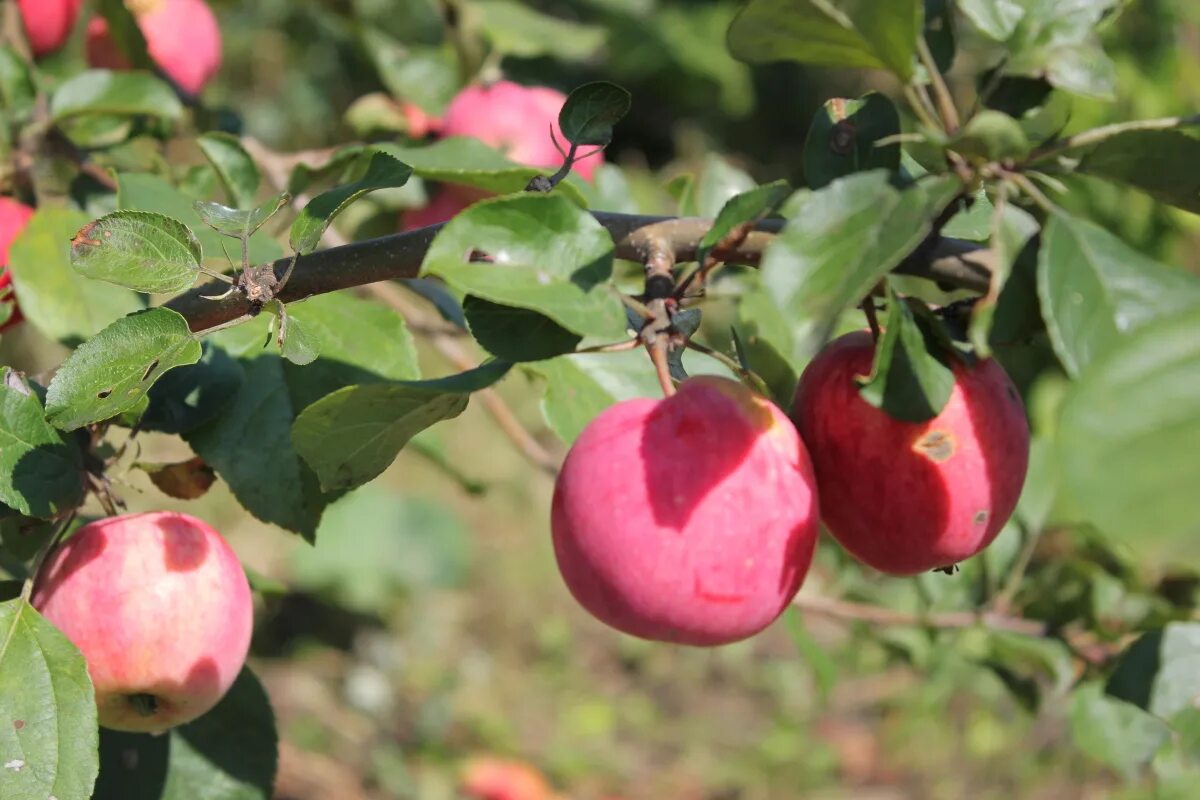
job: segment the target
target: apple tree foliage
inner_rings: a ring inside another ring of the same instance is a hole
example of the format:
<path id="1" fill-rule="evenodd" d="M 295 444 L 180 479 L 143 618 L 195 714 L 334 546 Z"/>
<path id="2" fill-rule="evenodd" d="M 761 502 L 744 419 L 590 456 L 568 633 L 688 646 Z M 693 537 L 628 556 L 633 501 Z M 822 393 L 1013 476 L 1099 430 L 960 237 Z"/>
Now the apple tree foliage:
<path id="1" fill-rule="evenodd" d="M 950 385 L 939 347 L 1002 360 L 1023 390 L 1035 429 L 1030 475 L 1016 515 L 995 545 L 956 573 L 881 582 L 843 562 L 841 598 L 911 614 L 906 630 L 863 629 L 920 670 L 947 654 L 999 679 L 1026 706 L 1064 703 L 1079 747 L 1123 775 L 1194 787 L 1200 763 L 1200 622 L 1195 621 L 1200 570 L 1184 565 L 1152 582 L 1139 569 L 1138 544 L 1151 537 L 1200 535 L 1200 278 L 1134 247 L 1103 222 L 1089 189 L 1104 182 L 1136 188 L 1168 207 L 1200 213 L 1200 118 L 1173 115 L 1082 129 L 1071 118 L 1072 99 L 1113 100 L 1124 91 L 1101 35 L 1121 9 L 1115 0 L 1057 3 L 1028 0 L 749 0 L 733 16 L 724 41 L 734 60 L 869 69 L 885 90 L 827 100 L 800 142 L 805 182 L 758 182 L 719 157 L 669 185 L 681 221 L 638 215 L 620 168 L 605 166 L 595 182 L 520 165 L 475 140 L 414 141 L 397 132 L 353 142 L 275 174 L 220 118 L 147 71 L 48 73 L 7 45 L 0 53 L 4 150 L 34 157 L 4 178 L 38 209 L 11 249 L 9 266 L 26 322 L 67 354 L 53 373 L 28 376 L 6 367 L 0 385 L 0 566 L 9 576 L 0 605 L 0 798 L 269 798 L 277 739 L 268 699 L 249 670 L 212 713 L 161 738 L 99 732 L 82 656 L 28 604 L 27 580 L 87 497 L 114 508 L 109 474 L 143 468 L 167 496 L 194 499 L 219 477 L 249 514 L 313 542 L 326 506 L 377 477 L 429 427 L 458 416 L 476 393 L 502 381 L 536 381 L 546 425 L 566 443 L 614 401 L 660 391 L 647 349 L 665 347 L 673 379 L 694 372 L 733 373 L 786 405 L 799 370 L 834 333 L 863 325 L 861 306 L 878 307 L 886 329 L 864 397 L 900 419 L 927 419 L 945 403 Z M 332 226 L 359 198 L 419 181 L 466 185 L 490 194 L 440 227 L 344 244 Z M 361 40 L 385 88 L 354 107 L 363 129 L 387 129 L 390 92 L 435 113 L 464 81 L 436 48 L 398 54 L 382 33 L 365 29 Z M 479 0 L 482 45 L 501 55 L 571 59 L 596 49 L 604 32 L 508 4 Z M 352 289 L 393 280 L 479 348 L 473 368 L 423 375 L 405 317 Z M 607 145 L 631 103 L 626 90 L 602 80 L 578 87 L 559 114 L 567 150 Z M 147 430 L 181 437 L 200 459 L 174 465 L 131 464 L 118 445 Z M 822 654 L 796 625 L 798 650 L 821 673 Z M 1053 558 L 1038 555 L 1041 536 L 1058 536 Z M 715 297 L 722 303 L 718 326 L 703 318 Z M 942 75 L 953 66 L 960 78 L 953 97 Z"/>

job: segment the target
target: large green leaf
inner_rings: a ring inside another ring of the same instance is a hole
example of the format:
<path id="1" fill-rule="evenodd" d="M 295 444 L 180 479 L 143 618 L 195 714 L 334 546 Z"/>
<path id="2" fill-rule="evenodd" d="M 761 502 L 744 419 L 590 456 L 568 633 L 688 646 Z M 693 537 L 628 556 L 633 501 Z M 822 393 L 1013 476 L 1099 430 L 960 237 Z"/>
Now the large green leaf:
<path id="1" fill-rule="evenodd" d="M 364 26 L 360 33 L 365 54 L 375 66 L 384 87 L 394 96 L 412 102 L 430 114 L 441 114 L 461 86 L 455 49 L 449 42 L 436 46 L 402 43 L 377 28 Z"/>
<path id="2" fill-rule="evenodd" d="M 221 132 L 209 132 L 199 136 L 196 141 L 198 146 L 212 165 L 225 190 L 231 205 L 238 208 L 246 208 L 254 204 L 254 200 L 261 180 L 259 169 L 238 138 L 230 134 Z"/>
<path id="3" fill-rule="evenodd" d="M 7 800 L 47 800 L 50 796 L 64 800 L 85 800 L 90 797 L 97 774 L 97 713 L 93 689 L 82 654 L 55 627 L 39 615 L 24 599 L 15 599 L 0 604 L 0 717 L 4 722 L 0 727 L 0 796 Z"/>
<path id="4" fill-rule="evenodd" d="M 575 333 L 615 340 L 625 336 L 626 316 L 611 281 L 613 240 L 592 216 L 560 196 L 525 193 L 479 202 L 451 220 L 436 236 L 422 264 L 422 273 L 436 275 L 457 289 L 497 303 L 535 310 Z M 472 260 L 472 255 L 486 254 L 492 261 Z"/>
<path id="5" fill-rule="evenodd" d="M 50 98 L 50 115 L 57 122 L 76 116 L 94 114 L 113 115 L 145 115 L 174 120 L 182 116 L 183 106 L 174 92 L 166 83 L 146 72 L 123 72 L 104 70 L 90 70 L 78 74 L 61 84 Z"/>
<path id="6" fill-rule="evenodd" d="M 84 496 L 81 476 L 82 460 L 80 451 L 74 442 L 69 442 L 45 420 L 42 404 L 32 387 L 17 373 L 5 367 L 0 376 L 0 502 L 28 516 L 48 518 L 77 506 Z"/>
<path id="7" fill-rule="evenodd" d="M 583 337 L 566 329 L 548 317 L 528 309 L 498 304 L 469 294 L 464 300 L 462 308 L 472 335 L 483 348 L 496 357 L 512 362 L 538 361 L 574 351 Z"/>
<path id="8" fill-rule="evenodd" d="M 48 389 L 46 401 L 47 419 L 60 429 L 71 430 L 112 417 L 142 402 L 147 391 L 162 374 L 176 367 L 197 362 L 201 354 L 201 345 L 192 335 L 184 318 L 176 312 L 165 308 L 154 308 L 129 315 L 118 320 L 77 348 L 58 370 Z"/>
<path id="9" fill-rule="evenodd" d="M 1106 140 L 1083 155 L 1078 171 L 1139 188 L 1159 200 L 1200 214 L 1200 146 L 1200 138 L 1181 130 L 1145 130 L 1124 132 Z"/>
<path id="10" fill-rule="evenodd" d="M 1114 347 L 1123 336 L 1147 321 L 1200 302 L 1200 278 L 1163 265 L 1135 250 L 1097 224 L 1064 214 L 1056 214 L 1049 222 L 1044 233 L 1039 262 L 1038 289 L 1042 310 L 1054 349 L 1065 369 L 1073 376 L 1079 375 L 1090 361 Z"/>
<path id="11" fill-rule="evenodd" d="M 78 274 L 71 264 L 71 238 L 89 220 L 85 214 L 63 208 L 45 207 L 38 210 L 24 230 L 11 245 L 9 252 L 9 266 L 24 315 L 44 334 L 58 340 L 81 340 L 96 333 L 115 320 L 142 307 L 142 302 L 136 293 L 128 289 L 89 279 Z"/>
<path id="12" fill-rule="evenodd" d="M 893 0 L 883 3 L 872 0 L 749 0 L 729 27 L 728 44 L 735 57 L 750 62 L 789 60 L 838 67 L 886 68 L 907 82 L 914 74 L 917 38 L 921 35 L 922 3 L 918 0 Z"/>
<path id="13" fill-rule="evenodd" d="M 293 249 L 302 254 L 309 253 L 316 249 L 324 232 L 336 216 L 355 200 L 376 189 L 402 187 L 414 172 L 410 166 L 387 153 L 367 150 L 370 156 L 365 173 L 355 182 L 336 187 L 313 198 L 300 213 L 291 228 L 290 242 Z"/>
<path id="14" fill-rule="evenodd" d="M 1170 738 L 1170 730 L 1166 723 L 1133 705 L 1105 694 L 1101 685 L 1091 682 L 1073 692 L 1070 714 L 1071 730 L 1077 744 L 1083 751 L 1107 764 L 1131 780 L 1150 762 L 1154 755 Z"/>
<path id="15" fill-rule="evenodd" d="M 466 407 L 470 393 L 486 387 L 503 377 L 512 366 L 508 362 L 494 361 L 470 371 L 442 379 L 348 386 L 312 404 L 297 417 L 292 433 L 295 448 L 320 478 L 322 488 L 327 491 L 355 488 L 371 480 L 384 471 L 413 436 L 436 422 L 458 416 Z"/>
<path id="16" fill-rule="evenodd" d="M 1169 623 L 1164 628 L 1143 634 L 1123 653 L 1106 686 L 1108 693 L 1134 704 L 1167 721 L 1186 709 L 1195 709 L 1200 695 L 1200 623 L 1190 622 Z"/>
<path id="17" fill-rule="evenodd" d="M 271 800 L 278 761 L 278 741 L 274 716 L 267 694 L 248 668 L 243 670 L 224 698 L 209 713 L 162 736 L 102 731 L 100 739 L 101 768 L 93 800 Z"/>
<path id="18" fill-rule="evenodd" d="M 901 149 L 898 142 L 878 147 L 879 140 L 900 134 L 899 111 L 886 96 L 872 91 L 858 99 L 834 98 L 827 101 L 815 114 L 804 145 L 804 163 L 805 177 L 810 188 L 819 189 L 836 179 L 853 173 L 878 169 L 899 170 Z"/>
<path id="19" fill-rule="evenodd" d="M 241 361 L 246 376 L 237 394 L 223 411 L 211 421 L 183 434 L 192 448 L 228 485 L 237 500 L 256 518 L 299 533 L 311 542 L 327 499 L 320 492 L 316 477 L 303 463 L 292 444 L 291 427 L 296 415 L 296 408 L 285 379 L 283 360 L 274 354 Z"/>
<path id="20" fill-rule="evenodd" d="M 86 225 L 72 240 L 71 257 L 74 268 L 85 277 L 105 281 L 146 293 L 177 293 L 191 288 L 199 273 L 202 254 L 200 243 L 190 229 L 178 221 L 156 213 L 133 211 L 116 211 Z"/>
<path id="21" fill-rule="evenodd" d="M 605 42 L 606 32 L 603 27 L 559 19 L 540 12 L 523 3 L 506 0 L 475 0 L 473 7 L 481 12 L 481 30 L 498 53 L 525 58 L 547 55 L 564 60 L 581 61 L 593 56 Z"/>
<path id="22" fill-rule="evenodd" d="M 827 341 L 841 312 L 860 300 L 926 236 L 932 221 L 959 190 L 952 178 L 924 182 L 902 191 L 891 186 L 888 173 L 876 170 L 839 179 L 819 191 L 806 193 L 791 201 L 792 218 L 766 252 L 761 265 L 762 282 L 784 318 L 791 320 L 792 333 L 791 352 L 784 354 L 802 363 Z"/>
<path id="23" fill-rule="evenodd" d="M 1144 537 L 1193 536 L 1200 532 L 1200 509 L 1195 500 L 1195 487 L 1200 484 L 1200 461 L 1193 456 L 1200 451 L 1200 415 L 1196 412 L 1200 392 L 1200 303 L 1183 312 L 1145 325 L 1093 360 L 1070 388 L 1062 405 L 1058 431 L 1059 456 L 1066 484 L 1083 515 L 1097 527 L 1133 543 Z"/>

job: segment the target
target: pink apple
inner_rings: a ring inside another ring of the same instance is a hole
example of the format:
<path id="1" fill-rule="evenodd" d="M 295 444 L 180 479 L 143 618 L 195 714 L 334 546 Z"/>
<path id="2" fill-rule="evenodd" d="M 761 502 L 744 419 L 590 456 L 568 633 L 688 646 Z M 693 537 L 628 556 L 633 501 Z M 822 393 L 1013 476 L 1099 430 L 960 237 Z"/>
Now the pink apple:
<path id="1" fill-rule="evenodd" d="M 252 598 L 245 574 L 235 554 L 216 530 L 200 520 L 178 512 L 155 512 L 107 518 L 83 526 L 51 555 L 37 578 L 32 603 L 83 652 L 95 689 L 100 725 L 119 731 L 159 732 L 190 721 L 210 710 L 229 689 L 245 663 L 252 631 Z"/>
<path id="2" fill-rule="evenodd" d="M 869 332 L 854 332 L 835 340 L 805 368 L 795 395 L 792 415 L 812 456 L 819 487 L 824 522 L 832 535 L 855 557 L 885 574 L 906 575 L 949 566 L 976 554 L 992 542 L 1014 510 L 1024 482 L 1029 452 L 1029 430 L 1019 394 L 999 364 L 991 360 L 953 367 L 955 383 L 949 400 L 939 415 L 923 424 L 898 421 L 860 398 L 856 378 L 870 373 L 875 346 Z"/>
<path id="3" fill-rule="evenodd" d="M 34 56 L 39 57 L 60 49 L 68 39 L 74 27 L 82 0 L 18 0 L 17 4 L 29 44 Z"/>
<path id="4" fill-rule="evenodd" d="M 592 421 L 572 446 L 557 480 L 552 507 L 553 542 L 560 570 L 573 596 L 597 618 L 617 629 L 642 638 L 696 645 L 717 645 L 747 638 L 769 625 L 790 602 L 807 574 L 819 528 L 815 483 L 807 453 L 789 419 L 773 404 L 733 380 L 703 375 L 683 381 L 676 395 L 665 400 L 637 399 L 616 403 Z"/>
<path id="5" fill-rule="evenodd" d="M 552 800 L 553 792 L 545 777 L 535 767 L 522 761 L 483 756 L 470 759 L 464 766 L 460 788 L 464 795 L 475 800 Z"/>
<path id="6" fill-rule="evenodd" d="M 555 137 L 565 151 L 568 147 L 556 120 L 567 96 L 549 87 L 527 87 L 503 79 L 488 86 L 474 85 L 466 87 L 455 96 L 445 112 L 441 133 L 445 137 L 462 136 L 476 138 L 501 151 L 511 160 L 521 164 L 545 168 L 557 168 L 564 162 L 554 143 Z M 574 163 L 574 168 L 581 177 L 590 180 L 595 168 L 604 161 L 602 154 L 598 152 Z M 587 152 L 595 148 L 585 147 L 580 152 Z"/>
<path id="7" fill-rule="evenodd" d="M 148 53 L 155 63 L 184 90 L 191 94 L 198 94 L 219 69 L 221 62 L 221 34 L 215 15 L 204 0 L 140 0 L 130 6 L 147 43 Z M 101 16 L 90 19 L 87 29 L 86 52 L 90 66 L 115 69 L 128 69 L 130 64 L 109 35 L 107 23 Z"/>
<path id="8" fill-rule="evenodd" d="M 0 302 L 11 300 L 16 301 L 11 283 L 11 274 L 7 268 L 9 247 L 24 228 L 34 213 L 34 209 L 12 198 L 0 196 Z M 18 307 L 3 325 L 0 325 L 0 332 L 20 322 L 22 318 Z"/>
<path id="9" fill-rule="evenodd" d="M 448 221 L 471 204 L 472 200 L 465 199 L 456 193 L 448 191 L 443 187 L 427 205 L 417 208 L 404 211 L 401 217 L 401 230 L 408 231 Z"/>

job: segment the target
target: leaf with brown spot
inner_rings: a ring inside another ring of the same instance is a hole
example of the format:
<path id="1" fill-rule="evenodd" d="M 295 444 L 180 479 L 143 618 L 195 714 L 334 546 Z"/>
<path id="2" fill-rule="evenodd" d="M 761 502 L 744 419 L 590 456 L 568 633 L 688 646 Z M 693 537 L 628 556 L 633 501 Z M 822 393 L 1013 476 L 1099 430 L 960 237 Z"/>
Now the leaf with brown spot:
<path id="1" fill-rule="evenodd" d="M 211 487 L 215 480 L 215 471 L 199 457 L 194 457 L 186 461 L 166 464 L 140 463 L 134 465 L 146 472 L 150 479 L 159 490 L 173 498 L 188 500 L 196 499 L 204 495 Z"/>

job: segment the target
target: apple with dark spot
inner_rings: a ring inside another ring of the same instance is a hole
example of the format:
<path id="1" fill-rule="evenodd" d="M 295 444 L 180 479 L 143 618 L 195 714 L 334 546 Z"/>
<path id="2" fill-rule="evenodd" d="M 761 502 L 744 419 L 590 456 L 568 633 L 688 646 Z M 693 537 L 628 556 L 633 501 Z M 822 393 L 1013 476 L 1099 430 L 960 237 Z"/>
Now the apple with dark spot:
<path id="1" fill-rule="evenodd" d="M 992 360 L 953 364 L 954 385 L 947 404 L 935 418 L 919 423 L 899 421 L 861 398 L 857 379 L 871 373 L 875 342 L 867 331 L 845 334 L 826 347 L 804 370 L 795 394 L 792 415 L 813 460 L 821 499 L 822 519 L 831 534 L 856 558 L 881 572 L 904 576 L 949 567 L 982 551 L 994 540 L 1014 510 L 1025 479 L 1029 454 L 1029 428 L 1020 395 L 1000 365 Z"/>
<path id="2" fill-rule="evenodd" d="M 703 646 L 719 645 L 744 639 L 766 628 L 790 604 L 809 568 L 818 531 L 817 493 L 808 455 L 792 424 L 778 407 L 739 383 L 726 378 L 700 375 L 683 381 L 672 397 L 634 399 L 617 403 L 592 420 L 571 447 L 557 479 L 552 507 L 552 539 L 560 571 L 570 592 L 592 615 L 618 630 L 647 639 Z"/>
<path id="3" fill-rule="evenodd" d="M 252 632 L 252 599 L 246 576 L 235 554 L 217 531 L 203 521 L 181 513 L 157 512 L 111 517 L 86 524 L 54 551 L 36 578 L 32 604 L 82 651 L 94 686 L 100 725 L 119 731 L 157 733 L 193 720 L 208 711 L 225 695 L 244 665 Z"/>

